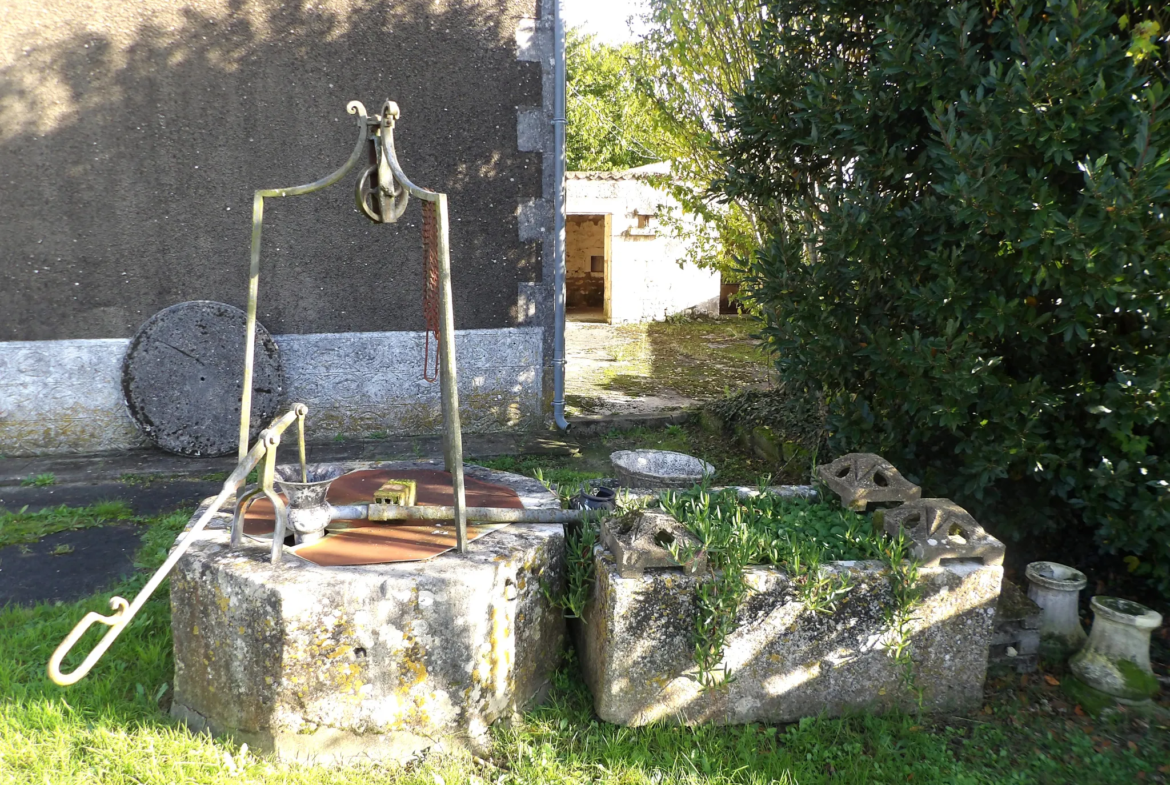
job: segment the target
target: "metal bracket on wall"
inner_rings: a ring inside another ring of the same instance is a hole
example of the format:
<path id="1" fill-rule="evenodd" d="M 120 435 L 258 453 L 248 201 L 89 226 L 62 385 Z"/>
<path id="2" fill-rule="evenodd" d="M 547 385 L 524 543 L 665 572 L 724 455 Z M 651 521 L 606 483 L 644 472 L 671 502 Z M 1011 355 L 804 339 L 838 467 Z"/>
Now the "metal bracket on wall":
<path id="1" fill-rule="evenodd" d="M 308 194 L 335 184 L 355 167 L 365 151 L 369 161 L 355 185 L 357 206 L 366 217 L 377 223 L 394 223 L 402 216 L 412 195 L 429 205 L 434 237 L 438 265 L 440 386 L 445 464 L 452 477 L 458 552 L 467 550 L 465 496 L 460 419 L 458 401 L 450 264 L 447 195 L 416 186 L 403 172 L 395 153 L 393 131 L 400 112 L 396 103 L 386 100 L 380 115 L 369 117 L 362 102 L 350 101 L 346 112 L 357 116 L 358 138 L 350 157 L 339 169 L 323 178 L 308 184 L 289 188 L 257 190 L 254 195 L 243 387 L 242 391 L 239 452 L 241 461 L 247 453 L 250 418 L 264 199 Z"/>

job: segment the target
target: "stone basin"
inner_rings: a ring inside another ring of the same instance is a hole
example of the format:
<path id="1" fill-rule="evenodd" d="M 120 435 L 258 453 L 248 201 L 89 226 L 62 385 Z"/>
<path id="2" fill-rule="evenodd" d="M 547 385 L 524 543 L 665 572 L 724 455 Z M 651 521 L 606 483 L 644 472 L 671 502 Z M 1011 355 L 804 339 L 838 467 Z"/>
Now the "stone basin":
<path id="1" fill-rule="evenodd" d="M 980 708 L 1003 571 L 998 561 L 975 556 L 918 569 L 920 600 L 901 634 L 891 627 L 891 613 L 896 607 L 886 564 L 874 561 L 827 562 L 819 568 L 831 580 L 847 575 L 851 588 L 832 612 L 814 611 L 803 603 L 798 585 L 782 570 L 771 566 L 747 566 L 744 578 L 750 589 L 736 613 L 736 622 L 724 648 L 722 666 L 733 675 L 729 683 L 703 690 L 695 665 L 696 598 L 701 582 L 712 580 L 710 574 L 690 574 L 681 567 L 660 567 L 627 572 L 603 543 L 592 552 L 597 581 L 580 623 L 572 627 L 582 667 L 600 719 L 632 727 L 657 722 L 688 724 L 782 723 L 810 717 L 890 710 L 968 712 Z M 910 667 L 893 655 L 901 644 L 909 644 Z"/>
<path id="2" fill-rule="evenodd" d="M 255 750 L 284 760 L 330 765 L 369 760 L 403 763 L 428 748 L 465 749 L 482 753 L 488 744 L 487 727 L 542 700 L 563 647 L 564 620 L 541 587 L 563 585 L 565 574 L 564 538 L 560 524 L 511 525 L 471 542 L 467 554 L 451 552 L 426 561 L 349 567 L 322 567 L 286 554 L 283 565 L 271 565 L 268 544 L 247 539 L 239 550 L 229 549 L 230 516 L 225 513 L 209 525 L 178 563 L 170 579 L 175 658 L 173 715 L 197 729 L 230 734 Z M 559 501 L 536 480 L 467 465 L 466 476 L 512 487 L 528 509 L 559 509 Z M 436 462 L 346 464 L 346 470 L 436 468 Z"/>
<path id="3" fill-rule="evenodd" d="M 611 454 L 611 461 L 617 472 L 619 481 L 627 487 L 666 488 L 683 488 L 692 486 L 715 474 L 715 467 L 696 457 L 673 451 L 640 449 L 618 451 Z"/>

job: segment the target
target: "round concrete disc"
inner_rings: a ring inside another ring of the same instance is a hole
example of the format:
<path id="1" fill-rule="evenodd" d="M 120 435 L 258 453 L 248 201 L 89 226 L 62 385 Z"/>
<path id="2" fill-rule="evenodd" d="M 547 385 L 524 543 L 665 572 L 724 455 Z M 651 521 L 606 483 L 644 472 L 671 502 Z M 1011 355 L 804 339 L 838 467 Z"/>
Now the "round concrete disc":
<path id="1" fill-rule="evenodd" d="M 212 301 L 190 301 L 171 306 L 152 316 L 131 340 L 123 362 L 122 382 L 125 401 L 131 417 L 150 440 L 168 452 L 194 457 L 228 455 L 237 451 L 244 365 L 246 313 L 235 307 Z M 277 346 L 269 333 L 257 323 L 250 442 L 277 415 L 283 392 L 283 371 Z"/>

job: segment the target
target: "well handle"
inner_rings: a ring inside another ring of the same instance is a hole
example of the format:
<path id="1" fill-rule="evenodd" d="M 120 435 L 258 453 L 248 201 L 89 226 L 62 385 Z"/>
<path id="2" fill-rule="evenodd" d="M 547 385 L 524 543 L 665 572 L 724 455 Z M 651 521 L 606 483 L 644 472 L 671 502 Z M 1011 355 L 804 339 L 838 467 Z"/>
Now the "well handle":
<path id="1" fill-rule="evenodd" d="M 202 530 L 223 505 L 245 482 L 248 475 L 270 451 L 274 451 L 284 430 L 307 411 L 303 404 L 295 404 L 293 409 L 272 422 L 226 480 L 220 492 L 131 603 L 117 596 L 110 599 L 113 615 L 104 616 L 96 612 L 87 613 L 50 656 L 47 668 L 49 678 L 58 686 L 68 686 L 82 679 L 93 667 L 166 577 Z M 61 662 L 90 627 L 99 622 L 111 627 L 81 664 L 73 672 L 65 673 L 60 670 Z"/>

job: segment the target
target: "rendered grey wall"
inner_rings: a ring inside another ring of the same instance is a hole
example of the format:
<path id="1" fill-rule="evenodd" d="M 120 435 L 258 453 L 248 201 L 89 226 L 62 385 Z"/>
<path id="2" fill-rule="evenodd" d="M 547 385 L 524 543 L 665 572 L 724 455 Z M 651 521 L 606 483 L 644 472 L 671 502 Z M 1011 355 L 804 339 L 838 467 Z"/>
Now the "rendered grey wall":
<path id="1" fill-rule="evenodd" d="M 127 338 L 155 311 L 186 299 L 213 299 L 244 307 L 253 189 L 306 183 L 332 171 L 347 158 L 357 132 L 344 104 L 358 98 L 374 113 L 388 96 L 403 109 L 397 135 L 400 161 L 415 182 L 449 193 L 456 322 L 460 329 L 542 323 L 529 297 L 518 309 L 517 297 L 541 279 L 544 260 L 542 159 L 548 154 L 539 126 L 549 99 L 542 45 L 523 52 L 526 26 L 535 38 L 545 37 L 537 0 L 317 0 L 80 0 L 68 3 L 6 0 L 0 20 L 0 341 Z M 421 257 L 417 203 L 398 226 L 373 226 L 353 209 L 352 177 L 320 194 L 267 201 L 259 319 L 274 334 L 421 330 Z M 535 141 L 517 138 L 535 121 Z"/>

